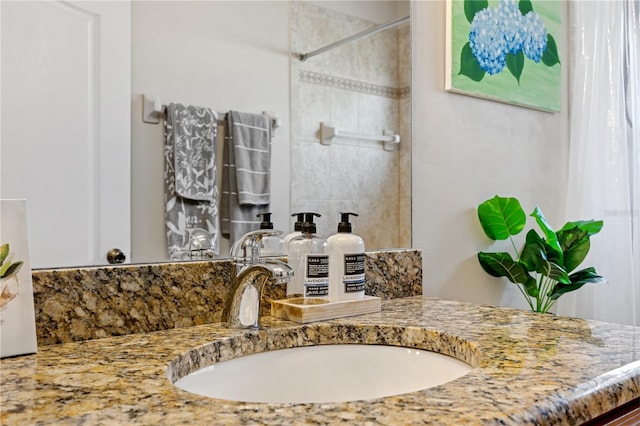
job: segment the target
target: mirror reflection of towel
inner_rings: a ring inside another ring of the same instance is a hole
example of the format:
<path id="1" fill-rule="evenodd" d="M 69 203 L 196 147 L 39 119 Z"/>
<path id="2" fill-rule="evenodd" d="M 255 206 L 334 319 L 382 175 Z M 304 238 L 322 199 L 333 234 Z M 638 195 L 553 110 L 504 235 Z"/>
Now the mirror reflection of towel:
<path id="1" fill-rule="evenodd" d="M 165 215 L 167 231 L 169 255 L 172 259 L 176 253 L 189 248 L 189 230 L 193 228 L 202 228 L 212 235 L 214 253 L 219 255 L 219 238 L 218 192 L 216 185 L 216 163 L 215 159 L 217 126 L 217 115 L 212 109 L 171 103 L 167 108 L 167 116 L 164 123 L 165 193 L 166 211 Z"/>
<path id="2" fill-rule="evenodd" d="M 267 209 L 270 201 L 271 133 L 271 120 L 265 115 L 230 111 L 227 115 L 225 122 L 225 144 L 223 154 L 221 221 L 222 234 L 229 235 L 230 241 L 235 241 L 246 232 L 259 229 L 260 220 L 256 216 Z"/>
<path id="3" fill-rule="evenodd" d="M 209 201 L 213 198 L 215 187 L 215 141 L 217 129 L 217 114 L 208 108 L 177 104 L 171 104 L 167 111 L 168 119 L 174 126 L 174 143 L 175 185 L 176 193 L 184 198 Z"/>

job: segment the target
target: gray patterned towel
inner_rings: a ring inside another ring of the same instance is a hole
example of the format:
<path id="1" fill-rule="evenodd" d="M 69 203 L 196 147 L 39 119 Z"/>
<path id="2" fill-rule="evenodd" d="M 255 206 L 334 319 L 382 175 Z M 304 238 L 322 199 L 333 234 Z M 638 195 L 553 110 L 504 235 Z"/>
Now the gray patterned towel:
<path id="1" fill-rule="evenodd" d="M 187 106 L 179 104 L 170 104 L 167 108 L 167 117 L 164 123 L 165 191 L 167 238 L 170 258 L 175 258 L 177 253 L 189 249 L 190 235 L 194 228 L 206 230 L 212 237 L 214 254 L 219 255 L 220 228 L 219 223 L 218 193 L 216 185 L 216 166 L 215 155 L 216 149 L 217 115 L 211 110 L 206 108 Z"/>
<path id="2" fill-rule="evenodd" d="M 217 129 L 217 114 L 208 108 L 179 104 L 170 104 L 167 109 L 167 122 L 171 124 L 174 130 L 173 134 L 175 149 L 174 156 L 176 193 L 184 198 L 209 201 L 212 199 L 215 186 L 215 141 Z"/>

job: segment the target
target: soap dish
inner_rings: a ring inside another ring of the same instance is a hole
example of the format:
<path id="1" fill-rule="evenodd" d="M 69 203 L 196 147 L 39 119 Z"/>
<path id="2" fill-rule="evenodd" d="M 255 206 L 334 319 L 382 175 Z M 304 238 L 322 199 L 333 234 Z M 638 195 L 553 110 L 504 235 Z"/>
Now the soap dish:
<path id="1" fill-rule="evenodd" d="M 321 299 L 306 299 L 298 297 L 290 299 L 274 300 L 271 301 L 271 315 L 283 319 L 300 323 L 305 323 L 365 314 L 379 312 L 381 311 L 381 298 L 372 296 L 365 296 L 364 299 L 336 301 L 328 301 Z"/>

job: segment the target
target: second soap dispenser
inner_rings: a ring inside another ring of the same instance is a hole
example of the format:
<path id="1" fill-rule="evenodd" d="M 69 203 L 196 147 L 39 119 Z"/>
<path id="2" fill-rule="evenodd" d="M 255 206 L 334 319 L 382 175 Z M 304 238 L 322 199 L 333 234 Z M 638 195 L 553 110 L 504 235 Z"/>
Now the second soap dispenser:
<path id="1" fill-rule="evenodd" d="M 294 231 L 284 237 L 284 250 L 288 255 L 288 246 L 290 241 L 294 238 L 302 234 L 301 230 L 303 221 L 304 221 L 305 213 L 294 213 L 290 216 L 297 218 L 294 224 Z"/>
<path id="2" fill-rule="evenodd" d="M 263 237 L 260 241 L 259 249 L 261 256 L 283 256 L 285 253 L 284 239 L 278 235 L 269 235 Z M 258 213 L 257 217 L 262 217 L 262 221 L 260 225 L 260 230 L 274 230 L 273 224 L 271 221 L 271 217 L 272 213 L 268 212 Z"/>
<path id="3" fill-rule="evenodd" d="M 329 295 L 329 259 L 326 253 L 326 240 L 316 235 L 317 228 L 313 216 L 320 217 L 318 213 L 305 213 L 305 219 L 301 226 L 301 234 L 290 241 L 288 247 L 288 263 L 294 269 L 294 274 L 287 287 L 287 295 L 297 295 L 301 294 L 306 298 L 320 298 L 327 299 Z"/>
<path id="4" fill-rule="evenodd" d="M 349 220 L 349 216 L 359 216 L 355 213 L 345 212 L 341 212 L 341 220 L 338 226 L 338 233 L 329 237 L 327 241 L 327 250 L 329 255 L 330 273 L 330 299 L 335 301 L 338 300 L 352 300 L 363 299 L 365 295 L 365 245 L 363 239 L 359 236 L 352 233 L 352 226 Z"/>

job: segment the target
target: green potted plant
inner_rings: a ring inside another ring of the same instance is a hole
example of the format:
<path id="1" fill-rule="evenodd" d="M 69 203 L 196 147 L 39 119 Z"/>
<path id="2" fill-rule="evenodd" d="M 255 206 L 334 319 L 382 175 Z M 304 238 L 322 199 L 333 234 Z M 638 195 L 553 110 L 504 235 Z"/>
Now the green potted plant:
<path id="1" fill-rule="evenodd" d="M 596 273 L 594 268 L 590 267 L 573 272 L 585 258 L 590 249 L 590 237 L 596 234 L 602 229 L 603 221 L 595 220 L 568 222 L 558 231 L 554 231 L 548 223 L 541 210 L 537 206 L 530 215 L 534 218 L 543 235 L 539 235 L 534 229 L 528 230 L 523 248 L 519 253 L 512 237 L 519 234 L 525 228 L 527 217 L 519 201 L 515 198 L 496 196 L 480 204 L 477 210 L 479 221 L 486 235 L 492 240 L 510 240 L 514 250 L 516 258 L 505 252 L 478 252 L 478 260 L 485 272 L 496 277 L 505 277 L 511 282 L 517 285 L 532 311 L 546 313 L 563 294 L 576 290 L 588 283 L 606 283 L 605 279 Z"/>

